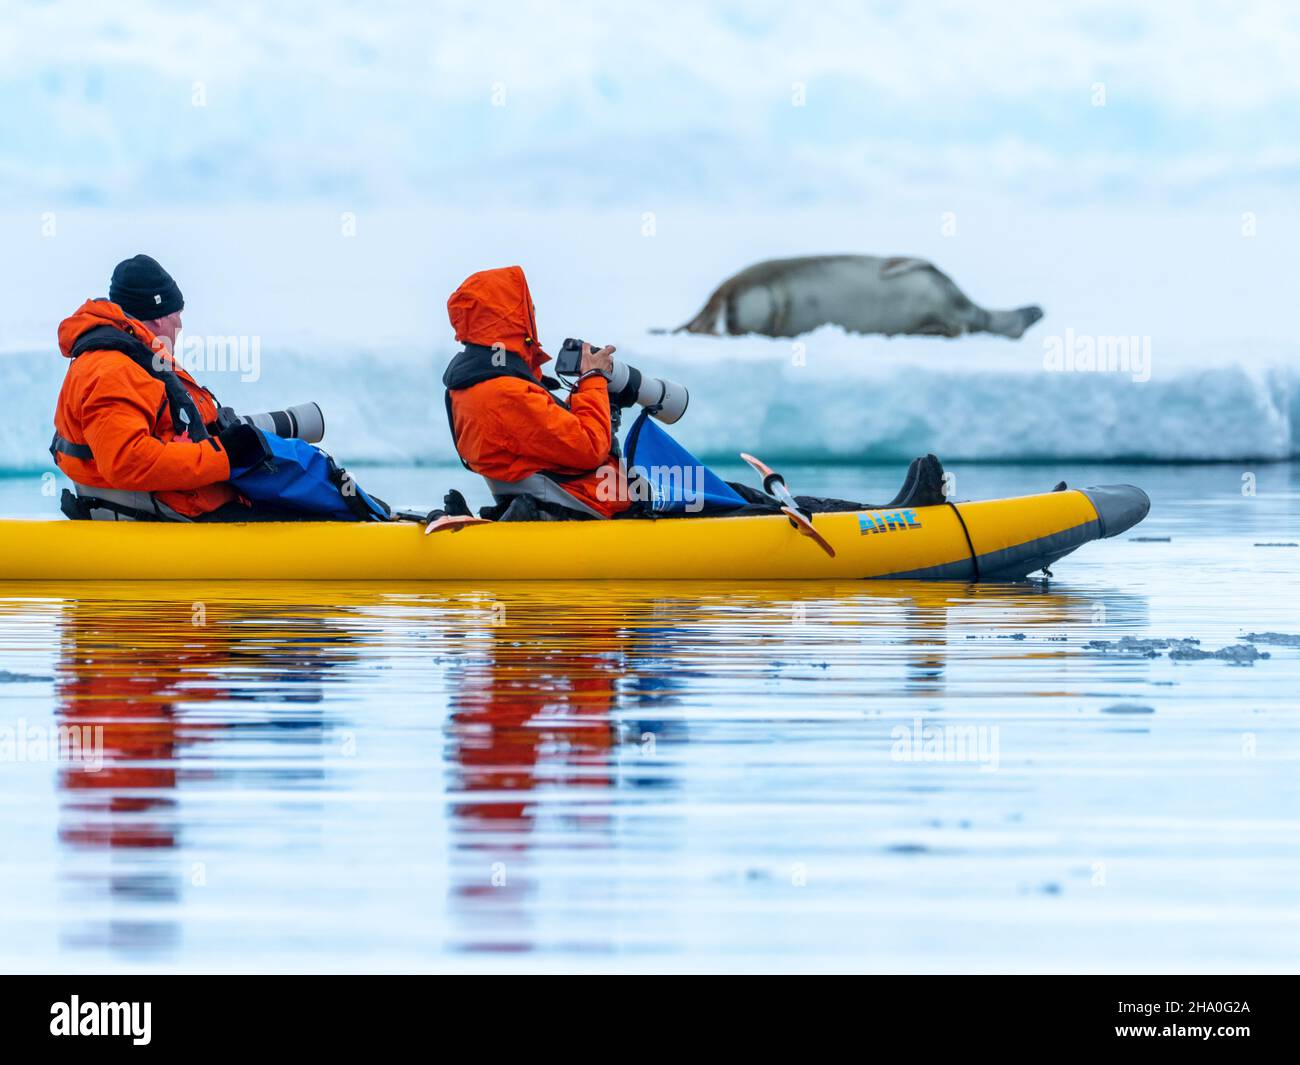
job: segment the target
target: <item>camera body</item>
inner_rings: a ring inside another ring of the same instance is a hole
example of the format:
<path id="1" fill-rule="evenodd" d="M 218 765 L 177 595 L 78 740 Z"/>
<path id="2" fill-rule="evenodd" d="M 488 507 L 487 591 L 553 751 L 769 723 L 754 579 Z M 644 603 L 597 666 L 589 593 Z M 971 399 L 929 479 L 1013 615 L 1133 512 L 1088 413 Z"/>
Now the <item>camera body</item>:
<path id="1" fill-rule="evenodd" d="M 615 359 L 611 373 L 606 375 L 611 404 L 614 408 L 626 408 L 636 404 L 650 408 L 655 419 L 668 424 L 674 423 L 684 415 L 690 395 L 684 386 L 665 379 L 646 377 L 635 367 Z M 580 376 L 583 340 L 566 338 L 558 351 L 555 361 L 555 371 L 559 376 L 569 378 Z M 598 350 L 599 345 L 591 344 L 592 350 Z"/>
<path id="2" fill-rule="evenodd" d="M 555 372 L 562 377 L 576 377 L 581 375 L 581 363 L 583 340 L 566 337 L 557 354 L 555 364 Z M 597 345 L 591 345 L 592 350 L 598 350 Z"/>

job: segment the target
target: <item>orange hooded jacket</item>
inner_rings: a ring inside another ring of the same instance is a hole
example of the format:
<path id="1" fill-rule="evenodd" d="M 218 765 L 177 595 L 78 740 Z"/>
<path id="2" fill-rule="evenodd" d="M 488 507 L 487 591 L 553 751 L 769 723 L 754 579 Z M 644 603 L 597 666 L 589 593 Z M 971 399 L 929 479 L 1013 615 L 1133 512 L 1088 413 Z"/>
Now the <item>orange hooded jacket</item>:
<path id="1" fill-rule="evenodd" d="M 109 325 L 155 348 L 155 336 L 140 322 L 129 317 L 111 301 L 91 299 L 61 323 L 58 332 L 60 352 L 70 360 L 54 417 L 56 432 L 70 443 L 88 445 L 93 457 L 84 459 L 61 453 L 56 455 L 57 466 L 73 481 L 90 487 L 149 492 L 161 503 L 190 518 L 205 514 L 236 498 L 235 490 L 226 482 L 230 475 L 229 459 L 215 439 L 193 442 L 174 430 L 164 385 L 121 351 L 90 349 L 73 356 L 76 341 L 91 329 Z M 187 389 L 205 423 L 214 421 L 218 412 L 215 398 L 178 365 L 174 370 Z"/>
<path id="2" fill-rule="evenodd" d="M 456 447 L 471 470 L 492 479 L 515 482 L 540 471 L 587 475 L 560 483 L 567 492 L 607 517 L 629 508 L 626 492 L 609 492 L 609 487 L 621 483 L 617 461 L 611 459 L 612 434 L 608 390 L 602 377 L 582 379 L 566 407 L 559 404 L 541 383 L 541 365 L 550 360 L 537 339 L 535 311 L 524 272 L 519 266 L 481 271 L 468 277 L 448 300 L 448 314 L 458 342 L 489 347 L 499 346 L 520 356 L 536 381 L 503 375 L 449 392 Z"/>

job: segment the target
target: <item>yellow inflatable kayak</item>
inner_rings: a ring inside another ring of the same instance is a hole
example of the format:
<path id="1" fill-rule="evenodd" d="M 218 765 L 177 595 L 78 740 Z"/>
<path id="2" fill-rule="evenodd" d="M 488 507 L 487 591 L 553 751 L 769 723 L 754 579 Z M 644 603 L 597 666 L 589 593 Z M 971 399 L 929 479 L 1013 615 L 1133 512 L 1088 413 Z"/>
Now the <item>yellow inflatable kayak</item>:
<path id="1" fill-rule="evenodd" d="M 834 551 L 834 557 L 797 531 L 785 516 L 482 524 L 428 534 L 418 524 L 286 523 L 211 524 L 0 520 L 0 580 L 318 580 L 737 579 L 1019 579 L 1048 566 L 1087 542 L 1121 533 L 1145 518 L 1150 501 L 1139 488 L 1123 485 L 904 509 L 886 508 L 814 515 L 813 525 Z"/>

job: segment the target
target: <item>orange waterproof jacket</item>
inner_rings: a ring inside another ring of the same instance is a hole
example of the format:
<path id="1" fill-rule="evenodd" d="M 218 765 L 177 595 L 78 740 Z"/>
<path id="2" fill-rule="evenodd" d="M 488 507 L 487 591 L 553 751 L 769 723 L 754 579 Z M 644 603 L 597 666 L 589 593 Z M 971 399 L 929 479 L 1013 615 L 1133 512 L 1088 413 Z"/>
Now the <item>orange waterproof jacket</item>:
<path id="1" fill-rule="evenodd" d="M 142 323 L 129 317 L 115 304 L 103 299 L 87 301 L 58 327 L 60 353 L 70 359 L 54 418 L 56 433 L 77 450 L 89 447 L 89 459 L 61 452 L 55 456 L 60 469 L 75 482 L 90 487 L 149 492 L 161 503 L 190 518 L 205 514 L 236 498 L 236 493 L 226 482 L 230 475 L 229 459 L 214 438 L 195 443 L 174 428 L 164 385 L 121 351 L 96 349 L 93 344 L 76 352 L 77 341 L 91 329 L 110 326 L 155 348 L 155 337 Z M 217 400 L 179 365 L 172 367 L 188 391 L 205 423 L 216 420 Z"/>
<path id="2" fill-rule="evenodd" d="M 448 299 L 448 314 L 458 342 L 489 348 L 498 347 L 521 357 L 531 377 L 501 375 L 458 389 L 452 377 L 443 378 L 449 389 L 453 431 L 460 456 L 473 471 L 492 479 L 515 482 L 540 471 L 585 475 L 560 483 L 569 493 L 607 517 L 628 508 L 626 493 L 616 489 L 621 482 L 617 461 L 611 459 L 612 434 L 608 390 L 602 377 L 590 377 L 580 382 L 566 406 L 559 404 L 541 383 L 541 366 L 550 359 L 539 344 L 531 295 L 522 268 L 515 266 L 473 273 Z"/>

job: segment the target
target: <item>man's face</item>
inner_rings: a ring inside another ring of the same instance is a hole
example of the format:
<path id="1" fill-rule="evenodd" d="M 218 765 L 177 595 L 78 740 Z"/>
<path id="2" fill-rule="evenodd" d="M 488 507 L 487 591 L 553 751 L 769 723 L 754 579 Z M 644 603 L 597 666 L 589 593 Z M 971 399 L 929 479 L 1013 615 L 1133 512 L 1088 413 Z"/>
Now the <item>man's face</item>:
<path id="1" fill-rule="evenodd" d="M 176 338 L 182 327 L 181 311 L 177 311 L 162 318 L 149 321 L 143 323 L 163 344 L 170 355 L 173 351 Z"/>

